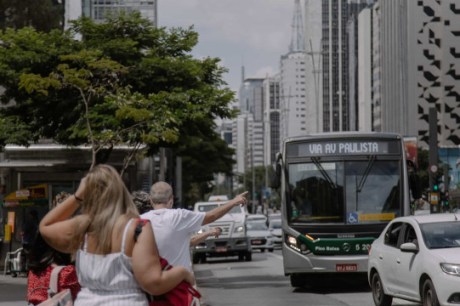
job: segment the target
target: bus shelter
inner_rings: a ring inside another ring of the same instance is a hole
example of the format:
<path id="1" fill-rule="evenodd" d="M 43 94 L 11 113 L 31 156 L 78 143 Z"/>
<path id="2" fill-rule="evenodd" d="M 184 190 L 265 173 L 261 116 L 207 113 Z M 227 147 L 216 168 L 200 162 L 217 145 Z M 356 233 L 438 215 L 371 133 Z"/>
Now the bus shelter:
<path id="1" fill-rule="evenodd" d="M 1 205 L 4 232 L 2 254 L 13 251 L 22 246 L 24 232 L 31 225 L 27 222 L 38 222 L 48 212 L 51 202 L 49 195 L 49 186 L 46 184 L 41 184 L 24 188 L 13 192 L 5 196 Z M 32 235 L 34 233 L 28 233 Z"/>

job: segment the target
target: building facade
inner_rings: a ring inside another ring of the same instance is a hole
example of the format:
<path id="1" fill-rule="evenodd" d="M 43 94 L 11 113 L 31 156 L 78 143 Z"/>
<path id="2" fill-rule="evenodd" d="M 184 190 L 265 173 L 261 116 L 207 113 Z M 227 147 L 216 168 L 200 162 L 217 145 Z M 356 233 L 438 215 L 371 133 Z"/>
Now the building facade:
<path id="1" fill-rule="evenodd" d="M 82 16 L 88 17 L 98 22 L 103 21 L 108 14 L 117 14 L 123 11 L 128 13 L 134 11 L 139 11 L 143 17 L 151 21 L 154 25 L 158 25 L 158 0 L 76 0 L 74 1 L 65 1 L 65 28 L 68 28 L 71 20 L 75 20 Z"/>
<path id="2" fill-rule="evenodd" d="M 264 95 L 264 121 L 263 128 L 264 136 L 263 140 L 264 148 L 264 166 L 274 165 L 276 159 L 276 155 L 280 150 L 281 137 L 280 130 L 280 78 L 279 74 L 272 77 L 268 77 L 263 81 Z"/>
<path id="3" fill-rule="evenodd" d="M 413 135 L 418 137 L 420 146 L 428 148 L 429 140 L 429 111 L 432 107 L 437 110 L 438 145 L 444 147 L 460 146 L 460 85 L 458 81 L 460 74 L 460 35 L 460 4 L 454 0 L 438 1 L 434 0 L 412 1 L 403 1 L 379 0 L 378 5 L 378 17 L 380 22 L 379 37 L 381 100 L 381 131 L 396 132 L 406 135 Z"/>

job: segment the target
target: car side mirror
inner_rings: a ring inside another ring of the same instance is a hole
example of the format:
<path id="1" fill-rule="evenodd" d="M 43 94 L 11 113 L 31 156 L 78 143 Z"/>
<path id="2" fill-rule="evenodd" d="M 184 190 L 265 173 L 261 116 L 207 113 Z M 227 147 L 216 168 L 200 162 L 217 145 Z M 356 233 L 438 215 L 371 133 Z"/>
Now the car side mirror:
<path id="1" fill-rule="evenodd" d="M 411 242 L 409 242 L 401 244 L 400 249 L 403 252 L 414 253 L 418 253 L 419 249 L 417 245 L 415 243 Z"/>

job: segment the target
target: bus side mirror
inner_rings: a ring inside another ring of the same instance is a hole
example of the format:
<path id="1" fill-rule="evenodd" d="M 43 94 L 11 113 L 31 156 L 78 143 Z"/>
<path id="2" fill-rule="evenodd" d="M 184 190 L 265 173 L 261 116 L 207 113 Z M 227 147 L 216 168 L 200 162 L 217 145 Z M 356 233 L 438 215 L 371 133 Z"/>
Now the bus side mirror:
<path id="1" fill-rule="evenodd" d="M 277 155 L 275 167 L 275 170 L 272 176 L 271 181 L 271 188 L 276 189 L 280 188 L 281 184 L 281 168 L 280 159 L 282 158 L 280 153 L 277 154 Z"/>

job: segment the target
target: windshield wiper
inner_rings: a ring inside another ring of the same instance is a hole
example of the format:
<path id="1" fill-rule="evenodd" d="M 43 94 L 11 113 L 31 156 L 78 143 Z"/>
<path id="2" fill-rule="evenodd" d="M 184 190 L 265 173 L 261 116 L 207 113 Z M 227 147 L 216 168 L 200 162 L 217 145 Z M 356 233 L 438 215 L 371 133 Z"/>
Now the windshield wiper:
<path id="1" fill-rule="evenodd" d="M 336 185 L 325 170 L 322 166 L 320 162 L 318 157 L 313 157 L 311 158 L 314 164 L 316 165 L 320 172 L 327 181 L 329 184 L 331 188 L 336 189 L 337 187 Z"/>
<path id="2" fill-rule="evenodd" d="M 361 192 L 364 186 L 365 182 L 374 163 L 376 159 L 376 157 L 375 155 L 371 155 L 368 164 L 359 183 L 357 187 L 357 192 Z"/>

